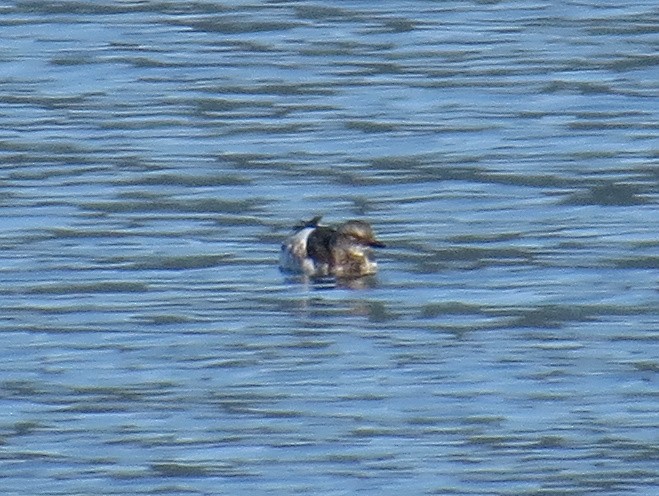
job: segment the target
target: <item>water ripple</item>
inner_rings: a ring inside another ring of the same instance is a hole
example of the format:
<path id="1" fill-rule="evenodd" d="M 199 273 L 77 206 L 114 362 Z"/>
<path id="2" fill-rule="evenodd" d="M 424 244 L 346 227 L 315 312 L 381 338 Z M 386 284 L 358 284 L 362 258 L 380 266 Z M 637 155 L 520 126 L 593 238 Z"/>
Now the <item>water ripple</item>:
<path id="1" fill-rule="evenodd" d="M 366 4 L 166 2 L 26 1 L 0 6 L 3 34 L 0 58 L 0 204 L 3 210 L 0 263 L 3 343 L 0 424 L 4 490 L 9 494 L 271 493 L 558 494 L 654 494 L 657 476 L 656 432 L 659 308 L 657 273 L 658 222 L 656 5 L 652 2 L 471 2 Z M 280 242 L 298 221 L 322 214 L 329 224 L 352 218 L 367 218 L 389 247 L 378 252 L 379 275 L 352 282 L 286 277 L 276 268 Z"/>

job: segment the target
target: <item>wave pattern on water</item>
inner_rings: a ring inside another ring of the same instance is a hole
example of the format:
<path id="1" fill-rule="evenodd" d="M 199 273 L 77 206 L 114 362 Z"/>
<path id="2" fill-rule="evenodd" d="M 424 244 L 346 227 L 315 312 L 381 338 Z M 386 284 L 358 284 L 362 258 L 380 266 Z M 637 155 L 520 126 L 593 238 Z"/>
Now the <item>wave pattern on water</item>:
<path id="1" fill-rule="evenodd" d="M 25 495 L 278 493 L 351 494 L 356 492 L 434 494 L 654 494 L 657 478 L 656 389 L 659 366 L 659 230 L 657 8 L 654 2 L 394 2 L 374 5 L 350 1 L 336 5 L 308 2 L 53 2 L 26 0 L 0 6 L 0 131 L 1 285 L 0 438 L 4 490 Z M 276 265 L 280 241 L 298 221 L 320 214 L 330 223 L 356 217 L 370 220 L 388 247 L 380 252 L 378 276 L 350 284 L 283 277 Z"/>

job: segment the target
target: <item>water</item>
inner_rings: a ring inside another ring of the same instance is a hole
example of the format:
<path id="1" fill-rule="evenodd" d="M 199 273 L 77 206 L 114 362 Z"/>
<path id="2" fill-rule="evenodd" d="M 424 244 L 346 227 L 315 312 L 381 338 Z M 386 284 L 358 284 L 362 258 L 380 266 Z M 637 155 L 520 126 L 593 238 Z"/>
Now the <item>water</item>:
<path id="1" fill-rule="evenodd" d="M 304 2 L 23 2 L 0 6 L 0 178 L 1 232 L 0 472 L 6 495 L 156 494 L 399 494 L 654 494 L 659 479 L 656 418 L 659 357 L 658 64 L 659 11 L 654 2 Z M 330 223 L 353 217 L 368 219 L 389 248 L 380 251 L 380 275 L 355 285 L 311 284 L 281 276 L 276 266 L 279 244 L 292 225 L 319 213 Z"/>

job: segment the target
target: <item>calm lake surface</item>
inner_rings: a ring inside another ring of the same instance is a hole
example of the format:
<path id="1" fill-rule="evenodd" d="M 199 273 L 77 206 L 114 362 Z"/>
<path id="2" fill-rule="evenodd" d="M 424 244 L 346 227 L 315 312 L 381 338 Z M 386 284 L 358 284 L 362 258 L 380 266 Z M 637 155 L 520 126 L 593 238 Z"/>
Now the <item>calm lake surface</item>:
<path id="1" fill-rule="evenodd" d="M 6 495 L 192 495 L 239 494 L 654 495 L 659 481 L 659 11 L 656 1 L 427 1 L 113 2 L 5 1 L 0 8 L 0 333 L 0 482 Z M 330 223 L 352 218 L 368 219 L 388 247 L 379 251 L 380 274 L 350 285 L 285 278 L 277 268 L 279 245 L 292 226 L 319 213 Z"/>

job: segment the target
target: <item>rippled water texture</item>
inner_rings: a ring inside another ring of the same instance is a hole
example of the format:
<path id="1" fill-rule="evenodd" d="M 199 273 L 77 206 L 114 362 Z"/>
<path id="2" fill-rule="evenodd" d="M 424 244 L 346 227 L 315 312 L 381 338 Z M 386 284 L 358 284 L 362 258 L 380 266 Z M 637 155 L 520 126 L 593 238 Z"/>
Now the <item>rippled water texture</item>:
<path id="1" fill-rule="evenodd" d="M 659 55 L 659 9 L 655 1 L 577 1 L 104 2 L 82 1 L 5 1 L 0 8 L 0 309 L 0 481 L 7 495 L 156 494 L 293 494 L 654 495 L 659 477 L 659 234 Z M 276 266 L 280 241 L 294 224 L 321 213 L 329 223 L 352 218 L 368 219 L 388 248 L 379 251 L 380 274 L 356 284 L 311 283 L 284 277 Z"/>

